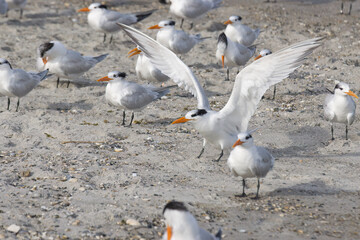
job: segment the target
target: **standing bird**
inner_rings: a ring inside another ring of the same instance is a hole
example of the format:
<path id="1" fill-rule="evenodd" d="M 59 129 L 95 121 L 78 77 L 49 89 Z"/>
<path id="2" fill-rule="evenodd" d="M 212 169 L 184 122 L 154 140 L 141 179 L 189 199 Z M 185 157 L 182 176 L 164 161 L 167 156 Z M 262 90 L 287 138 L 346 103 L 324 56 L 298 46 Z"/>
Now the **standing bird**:
<path id="1" fill-rule="evenodd" d="M 265 148 L 254 145 L 252 136 L 250 132 L 238 133 L 238 140 L 234 143 L 233 148 L 234 148 L 231 152 L 227 161 L 227 163 L 232 173 L 236 176 L 241 176 L 243 185 L 243 193 L 239 197 L 245 197 L 245 185 L 246 187 L 245 178 L 257 178 L 258 182 L 257 187 L 257 191 L 255 199 L 259 199 L 260 178 L 264 178 L 271 169 L 273 168 L 275 159 Z"/>
<path id="2" fill-rule="evenodd" d="M 15 9 L 20 9 L 20 19 L 22 19 L 23 13 L 23 9 L 25 8 L 27 1 L 28 0 L 6 0 L 6 1 L 8 5 L 8 10 Z M 6 16 L 7 18 L 7 15 Z"/>
<path id="3" fill-rule="evenodd" d="M 90 27 L 99 32 L 103 32 L 104 34 L 103 42 L 107 41 L 106 40 L 106 34 L 111 34 L 111 37 L 109 43 L 111 43 L 113 39 L 113 34 L 119 31 L 120 29 L 116 23 L 122 23 L 128 25 L 134 24 L 150 16 L 155 10 L 145 11 L 147 12 L 131 13 L 121 13 L 114 11 L 108 10 L 106 5 L 98 3 L 92 3 L 89 7 L 83 8 L 78 10 L 78 12 L 90 12 L 87 17 Z"/>
<path id="4" fill-rule="evenodd" d="M 170 14 L 171 13 L 178 17 L 182 19 L 180 27 L 181 29 L 185 18 L 186 19 L 189 20 L 194 20 L 200 17 L 209 11 L 216 8 L 220 7 L 221 5 L 222 0 L 171 0 L 170 10 Z M 162 3 L 166 3 L 166 1 L 162 0 L 159 1 Z M 190 30 L 193 26 L 192 22 L 191 25 Z"/>
<path id="5" fill-rule="evenodd" d="M 194 217 L 188 210 L 182 202 L 175 201 L 171 201 L 166 204 L 163 210 L 163 213 L 167 227 L 167 229 L 163 236 L 162 240 L 221 240 L 222 233 L 221 228 L 215 236 L 211 234 L 207 231 L 200 227 Z"/>
<path id="6" fill-rule="evenodd" d="M 259 59 L 268 55 L 272 54 L 272 52 L 268 49 L 264 49 L 260 51 L 258 56 L 254 59 L 255 61 Z M 273 96 L 272 100 L 275 100 L 276 90 L 276 85 L 274 85 Z"/>
<path id="7" fill-rule="evenodd" d="M 355 0 L 341 0 L 342 2 L 341 1 L 341 6 L 340 13 L 343 14 L 344 14 L 344 10 L 343 12 L 344 8 L 344 2 L 350 2 L 349 6 L 349 10 L 348 15 L 351 15 L 352 6 L 352 2 L 355 2 Z"/>
<path id="8" fill-rule="evenodd" d="M 342 123 L 346 125 L 346 140 L 348 140 L 348 125 L 351 125 L 355 119 L 355 115 L 356 105 L 351 96 L 357 98 L 359 97 L 351 91 L 349 85 L 343 82 L 336 81 L 336 85 L 333 92 L 329 90 L 332 94 L 327 95 L 324 105 L 324 111 L 326 119 L 331 122 L 331 130 L 332 140 L 334 140 L 333 127 L 333 122 Z"/>
<path id="9" fill-rule="evenodd" d="M 230 149 L 233 144 L 237 139 L 237 133 L 246 131 L 250 119 L 256 109 L 258 104 L 266 90 L 271 86 L 281 81 L 287 77 L 304 62 L 305 58 L 321 45 L 322 38 L 309 39 L 295 44 L 254 62 L 247 66 L 237 75 L 231 95 L 226 105 L 218 112 L 211 110 L 209 102 L 200 83 L 188 66 L 185 65 L 175 54 L 153 39 L 137 30 L 123 24 L 119 24 L 130 38 L 137 44 L 140 49 L 150 60 L 152 64 L 159 69 L 176 83 L 184 88 L 197 97 L 197 109 L 189 112 L 183 117 L 173 122 L 173 124 L 192 121 L 195 127 L 204 138 L 203 147 L 198 157 L 200 157 L 204 151 L 207 141 L 221 147 L 221 152 L 217 162 L 223 155 L 223 149 Z"/>
<path id="10" fill-rule="evenodd" d="M 20 98 L 24 97 L 26 95 L 34 88 L 43 80 L 47 77 L 48 70 L 43 71 L 39 73 L 27 72 L 21 69 L 13 69 L 10 63 L 6 59 L 0 58 L 0 96 L 7 96 L 8 100 L 7 111 L 10 107 L 10 97 L 17 97 L 18 99 L 16 110 L 17 112 L 19 107 L 20 102 Z"/>
<path id="11" fill-rule="evenodd" d="M 107 57 L 108 54 L 101 55 L 97 57 L 83 56 L 78 52 L 71 50 L 67 49 L 61 42 L 57 41 L 52 41 L 41 44 L 38 49 L 38 53 L 37 66 L 39 70 L 47 69 L 58 77 L 57 80 L 57 89 L 60 82 L 60 78 L 74 79 L 82 75 Z M 70 81 L 69 79 L 66 87 L 69 87 Z"/>
<path id="12" fill-rule="evenodd" d="M 253 46 L 247 47 L 239 43 L 231 41 L 225 34 L 226 33 L 221 33 L 219 36 L 217 46 L 216 57 L 218 61 L 222 63 L 222 68 L 226 65 L 227 71 L 227 76 L 225 80 L 225 81 L 229 81 L 229 67 L 235 67 L 245 65 L 250 58 L 254 55 L 256 48 L 257 47 Z"/>
<path id="13" fill-rule="evenodd" d="M 4 0 L 0 0 L 0 14 L 6 14 L 8 10 L 8 5 L 6 1 Z"/>
<path id="14" fill-rule="evenodd" d="M 153 82 L 159 82 L 163 83 L 170 79 L 168 77 L 162 73 L 159 69 L 154 66 L 150 61 L 138 48 L 135 48 L 128 52 L 129 56 L 127 57 L 131 57 L 139 54 L 137 61 L 135 70 L 136 74 L 139 79 L 148 81 Z"/>
<path id="15" fill-rule="evenodd" d="M 96 81 L 109 81 L 106 87 L 106 91 L 105 96 L 106 100 L 111 104 L 123 110 L 123 120 L 122 125 L 125 125 L 125 110 L 131 110 L 132 112 L 131 118 L 129 126 L 131 126 L 134 118 L 134 112 L 140 111 L 152 102 L 159 99 L 168 93 L 170 88 L 175 87 L 175 86 L 164 87 L 160 88 L 156 88 L 150 85 L 140 85 L 136 83 L 125 81 L 126 73 L 117 71 L 108 72 L 108 76 L 99 79 Z"/>
<path id="16" fill-rule="evenodd" d="M 165 20 L 160 22 L 156 25 L 149 27 L 149 29 L 159 29 L 157 34 L 156 39 L 159 43 L 168 48 L 177 54 L 183 54 L 188 52 L 198 43 L 202 41 L 207 38 L 202 38 L 200 34 L 192 35 L 188 34 L 184 31 L 175 29 L 175 21 Z"/>
<path id="17" fill-rule="evenodd" d="M 242 18 L 239 16 L 230 16 L 229 20 L 228 20 L 223 24 L 227 25 L 225 32 L 226 36 L 232 40 L 232 41 L 240 43 L 246 46 L 251 46 L 258 37 L 260 33 L 261 30 L 259 29 L 254 30 L 247 26 L 242 24 L 241 23 Z"/>

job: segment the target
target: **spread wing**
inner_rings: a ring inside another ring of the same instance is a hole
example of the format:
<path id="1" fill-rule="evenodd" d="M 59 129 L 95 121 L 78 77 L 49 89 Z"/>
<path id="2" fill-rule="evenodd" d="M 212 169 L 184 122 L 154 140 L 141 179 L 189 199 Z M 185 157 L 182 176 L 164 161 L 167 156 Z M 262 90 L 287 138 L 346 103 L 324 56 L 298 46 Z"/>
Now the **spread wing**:
<path id="1" fill-rule="evenodd" d="M 200 83 L 195 76 L 188 66 L 181 61 L 172 51 L 163 46 L 159 43 L 146 35 L 135 29 L 130 27 L 123 24 L 117 23 L 133 41 L 138 45 L 140 49 L 156 68 L 157 68 L 164 74 L 174 81 L 178 86 L 183 88 L 193 94 L 197 98 L 198 102 L 198 109 L 210 109 L 209 103 L 204 91 Z"/>
<path id="2" fill-rule="evenodd" d="M 254 113 L 263 95 L 268 88 L 288 77 L 290 73 L 291 73 L 302 64 L 305 59 L 305 57 L 312 53 L 315 49 L 321 45 L 321 40 L 324 38 L 316 38 L 300 42 L 278 51 L 270 55 L 264 57 L 254 62 L 246 67 L 237 75 L 231 95 L 226 105 L 218 114 L 228 122 L 229 126 L 234 126 L 241 131 L 246 131 L 251 117 Z"/>

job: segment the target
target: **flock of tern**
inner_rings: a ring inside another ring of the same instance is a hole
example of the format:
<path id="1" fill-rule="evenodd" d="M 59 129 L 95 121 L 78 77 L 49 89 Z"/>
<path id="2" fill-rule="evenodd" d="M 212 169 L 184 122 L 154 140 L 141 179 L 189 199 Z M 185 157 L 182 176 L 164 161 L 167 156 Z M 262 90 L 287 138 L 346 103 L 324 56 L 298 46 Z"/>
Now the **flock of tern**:
<path id="1" fill-rule="evenodd" d="M 197 100 L 197 108 L 188 112 L 185 116 L 175 120 L 172 124 L 192 122 L 195 128 L 203 137 L 203 147 L 198 157 L 202 155 L 208 143 L 217 146 L 221 151 L 216 161 L 221 159 L 226 149 L 231 151 L 227 162 L 231 172 L 236 176 L 242 176 L 243 192 L 241 196 L 245 196 L 245 179 L 250 178 L 258 178 L 256 198 L 259 198 L 260 178 L 264 178 L 274 165 L 274 157 L 265 148 L 255 145 L 252 135 L 254 131 L 248 129 L 249 122 L 266 90 L 286 78 L 305 61 L 306 57 L 321 45 L 323 38 L 315 38 L 296 43 L 273 53 L 269 50 L 264 50 L 249 64 L 237 74 L 231 95 L 225 106 L 219 111 L 212 110 L 202 85 L 192 71 L 177 55 L 187 53 L 198 43 L 206 39 L 198 34 L 194 35 L 175 29 L 175 20 L 164 20 L 148 29 L 159 29 L 155 40 L 130 26 L 150 16 L 155 10 L 137 13 L 121 13 L 110 10 L 102 3 L 93 3 L 88 7 L 77 10 L 81 12 L 88 12 L 88 23 L 91 28 L 104 34 L 104 43 L 107 34 L 111 34 L 110 43 L 114 33 L 123 30 L 137 46 L 129 52 L 129 57 L 137 55 L 136 72 L 138 78 L 157 83 L 172 81 L 195 96 Z M 0 96 L 8 96 L 8 110 L 11 97 L 18 97 L 16 112 L 18 111 L 20 100 L 42 81 L 53 74 L 57 77 L 57 88 L 61 78 L 74 80 L 105 59 L 109 54 L 104 54 L 96 57 L 84 56 L 76 51 L 68 49 L 59 41 L 49 41 L 38 46 L 37 67 L 40 72 L 35 73 L 13 68 L 6 59 L 0 58 Z M 125 125 L 125 110 L 132 111 L 130 127 L 134 118 L 134 111 L 139 111 L 168 93 L 170 89 L 177 86 L 158 87 L 126 81 L 126 72 L 113 71 L 97 81 L 108 81 L 105 97 L 108 102 L 123 111 L 123 125 Z M 229 68 L 243 66 L 254 56 L 256 49 L 255 42 L 262 30 L 254 30 L 241 23 L 242 18 L 238 16 L 230 16 L 226 23 L 226 30 L 218 36 L 216 55 L 217 61 L 227 68 L 226 80 L 229 80 Z M 180 239 L 221 239 L 221 230 L 214 236 L 198 226 L 195 219 L 181 202 L 171 201 L 165 207 L 163 212 L 167 226 L 163 239 L 173 240 Z M 348 126 L 354 122 L 356 105 L 352 97 L 358 98 L 346 83 L 337 82 L 334 91 L 330 90 L 324 105 L 325 116 L 331 123 L 331 132 L 333 140 L 333 122 L 346 124 L 346 140 L 348 136 Z M 221 6 L 222 0 L 171 0 L 170 13 L 182 19 L 181 27 L 184 19 L 192 21 L 208 12 Z M 5 14 L 10 9 L 16 8 L 23 9 L 27 1 L 0 0 L 0 13 Z"/>

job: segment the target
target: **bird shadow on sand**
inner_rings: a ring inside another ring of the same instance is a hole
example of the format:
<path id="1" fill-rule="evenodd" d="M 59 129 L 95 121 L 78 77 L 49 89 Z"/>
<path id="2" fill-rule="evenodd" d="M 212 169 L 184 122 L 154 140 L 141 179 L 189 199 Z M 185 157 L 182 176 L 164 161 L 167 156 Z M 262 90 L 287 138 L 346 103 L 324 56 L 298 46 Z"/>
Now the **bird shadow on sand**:
<path id="1" fill-rule="evenodd" d="M 47 110 L 54 110 L 59 111 L 63 110 L 67 111 L 72 109 L 74 108 L 84 110 L 90 110 L 95 106 L 92 104 L 86 103 L 86 100 L 82 100 L 71 103 L 69 102 L 52 103 L 48 104 Z"/>
<path id="2" fill-rule="evenodd" d="M 309 196 L 328 195 L 334 195 L 343 192 L 343 190 L 337 189 L 327 185 L 321 180 L 317 179 L 310 182 L 297 184 L 289 187 L 278 188 L 267 194 L 269 196 Z"/>

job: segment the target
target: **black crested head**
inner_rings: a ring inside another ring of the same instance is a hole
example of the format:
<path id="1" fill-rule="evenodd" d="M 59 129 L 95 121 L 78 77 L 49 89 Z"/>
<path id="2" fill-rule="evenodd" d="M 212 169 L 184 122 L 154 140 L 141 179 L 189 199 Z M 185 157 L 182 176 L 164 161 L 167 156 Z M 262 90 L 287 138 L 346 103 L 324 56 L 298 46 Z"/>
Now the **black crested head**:
<path id="1" fill-rule="evenodd" d="M 51 49 L 54 45 L 54 43 L 49 42 L 45 42 L 47 43 L 44 43 L 39 46 L 40 56 L 43 57 L 44 57 L 44 54 Z"/>
<path id="2" fill-rule="evenodd" d="M 175 21 L 171 21 L 173 20 L 169 21 L 169 25 L 174 26 L 175 25 Z"/>
<path id="3" fill-rule="evenodd" d="M 124 78 L 128 75 L 124 72 L 120 72 L 118 75 L 118 77 L 120 77 Z"/>
<path id="4" fill-rule="evenodd" d="M 6 60 L 5 63 L 7 63 L 9 65 L 10 69 L 13 69 L 11 64 Z"/>
<path id="5" fill-rule="evenodd" d="M 166 0 L 160 0 L 158 1 L 162 4 L 167 4 Z"/>
<path id="6" fill-rule="evenodd" d="M 200 116 L 204 115 L 208 112 L 204 109 L 198 109 L 196 113 L 192 114 L 191 117 Z"/>
<path id="7" fill-rule="evenodd" d="M 238 21 L 241 21 L 242 19 L 241 15 L 240 17 L 239 15 L 237 18 Z"/>
<path id="8" fill-rule="evenodd" d="M 166 204 L 163 210 L 163 215 L 166 209 L 174 210 L 183 211 L 187 212 L 188 211 L 183 202 L 174 201 L 174 200 Z"/>
<path id="9" fill-rule="evenodd" d="M 334 92 L 336 88 L 337 89 L 343 90 L 343 86 L 342 88 L 341 86 L 338 82 L 338 85 L 337 83 L 334 89 Z"/>
<path id="10" fill-rule="evenodd" d="M 103 4 L 102 4 L 98 6 L 98 8 L 107 9 L 107 6 Z"/>
<path id="11" fill-rule="evenodd" d="M 5 59 L 2 59 L 5 61 L 0 62 L 0 65 L 4 64 L 8 64 L 11 70 L 12 68 L 12 67 L 10 63 Z"/>
<path id="12" fill-rule="evenodd" d="M 218 43 L 221 42 L 225 43 L 226 47 L 228 43 L 227 41 L 227 37 L 224 32 L 220 34 L 218 38 Z"/>

